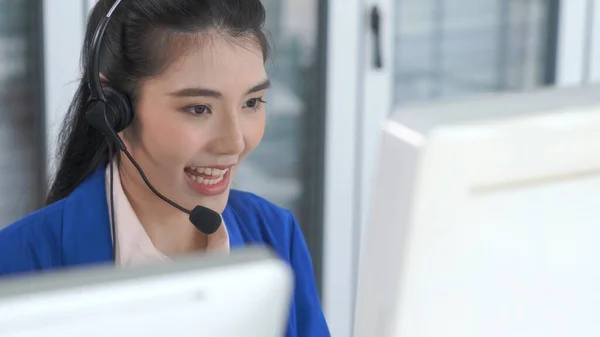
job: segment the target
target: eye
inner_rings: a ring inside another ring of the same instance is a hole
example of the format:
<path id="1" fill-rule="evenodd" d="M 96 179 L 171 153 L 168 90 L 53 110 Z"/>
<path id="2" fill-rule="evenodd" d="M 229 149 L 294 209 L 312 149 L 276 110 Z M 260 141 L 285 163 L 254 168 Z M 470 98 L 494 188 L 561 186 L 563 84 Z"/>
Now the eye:
<path id="1" fill-rule="evenodd" d="M 198 116 L 203 115 L 207 113 L 211 113 L 211 110 L 209 106 L 205 105 L 195 105 L 193 106 L 189 106 L 185 108 L 184 107 L 184 111 L 191 113 Z"/>
<path id="2" fill-rule="evenodd" d="M 258 110 L 261 106 L 261 105 L 267 103 L 261 98 L 253 98 L 245 102 L 244 108 L 250 108 L 254 110 Z"/>

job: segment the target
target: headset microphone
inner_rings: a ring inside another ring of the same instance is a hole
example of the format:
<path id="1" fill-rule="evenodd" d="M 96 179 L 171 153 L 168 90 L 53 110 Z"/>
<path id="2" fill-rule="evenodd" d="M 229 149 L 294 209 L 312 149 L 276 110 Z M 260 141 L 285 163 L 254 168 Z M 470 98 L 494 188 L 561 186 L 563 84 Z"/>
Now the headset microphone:
<path id="1" fill-rule="evenodd" d="M 206 234 L 213 234 L 218 229 L 222 222 L 221 215 L 212 209 L 198 205 L 191 211 L 181 206 L 164 196 L 154 188 L 147 178 L 142 169 L 129 152 L 118 134 L 120 132 L 130 125 L 133 119 L 133 109 L 127 95 L 109 86 L 101 87 L 99 59 L 101 43 L 112 14 L 122 0 L 117 0 L 107 14 L 99 23 L 92 40 L 88 63 L 87 72 L 89 77 L 91 96 L 87 103 L 86 110 L 86 118 L 89 124 L 101 132 L 111 140 L 115 142 L 118 147 L 128 158 L 138 171 L 148 188 L 157 196 L 168 204 L 189 215 L 190 222 L 200 231 Z"/>

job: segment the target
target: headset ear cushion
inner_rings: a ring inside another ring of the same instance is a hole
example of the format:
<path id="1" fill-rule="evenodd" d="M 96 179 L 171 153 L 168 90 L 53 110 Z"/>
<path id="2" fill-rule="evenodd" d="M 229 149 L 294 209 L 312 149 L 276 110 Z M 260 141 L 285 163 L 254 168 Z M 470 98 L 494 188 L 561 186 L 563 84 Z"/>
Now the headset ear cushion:
<path id="1" fill-rule="evenodd" d="M 103 87 L 103 90 L 108 107 L 111 111 L 114 118 L 111 122 L 113 130 L 117 133 L 122 131 L 130 125 L 133 119 L 133 112 L 130 100 L 127 95 L 121 92 L 109 87 Z"/>

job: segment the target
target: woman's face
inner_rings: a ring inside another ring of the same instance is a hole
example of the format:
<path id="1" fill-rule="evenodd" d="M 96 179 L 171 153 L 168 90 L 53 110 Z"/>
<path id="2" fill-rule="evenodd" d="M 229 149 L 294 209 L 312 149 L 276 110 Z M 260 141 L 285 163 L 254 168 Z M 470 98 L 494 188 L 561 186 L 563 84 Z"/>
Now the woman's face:
<path id="1" fill-rule="evenodd" d="M 263 98 L 269 85 L 260 47 L 248 44 L 238 44 L 219 38 L 214 38 L 187 53 L 159 76 L 143 83 L 135 113 L 139 127 L 135 137 L 124 141 L 133 156 L 142 167 L 151 182 L 162 194 L 189 209 L 199 204 L 222 212 L 226 205 L 232 180 L 238 166 L 261 141 L 265 126 L 265 110 Z"/>

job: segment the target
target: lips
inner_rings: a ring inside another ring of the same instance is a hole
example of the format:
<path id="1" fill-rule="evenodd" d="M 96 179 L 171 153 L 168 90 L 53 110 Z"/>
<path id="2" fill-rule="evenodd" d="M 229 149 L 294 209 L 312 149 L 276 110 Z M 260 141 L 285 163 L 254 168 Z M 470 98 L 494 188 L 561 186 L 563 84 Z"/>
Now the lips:
<path id="1" fill-rule="evenodd" d="M 220 194 L 226 191 L 229 185 L 230 171 L 231 167 L 189 167 L 184 170 L 192 189 L 201 194 L 207 196 L 211 196 Z"/>

